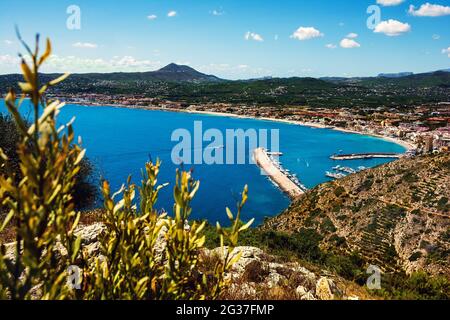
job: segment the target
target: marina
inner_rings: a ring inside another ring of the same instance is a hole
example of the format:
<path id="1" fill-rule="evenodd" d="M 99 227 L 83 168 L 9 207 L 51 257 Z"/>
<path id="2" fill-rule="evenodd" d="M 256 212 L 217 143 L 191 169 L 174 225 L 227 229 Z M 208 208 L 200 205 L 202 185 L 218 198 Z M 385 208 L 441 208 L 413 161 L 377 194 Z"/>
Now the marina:
<path id="1" fill-rule="evenodd" d="M 339 165 L 332 167 L 332 170 L 335 172 L 327 171 L 325 172 L 325 176 L 329 178 L 338 179 L 344 178 L 345 177 L 349 174 L 353 174 L 367 169 L 366 167 L 362 166 L 360 166 L 356 169 L 350 168 L 352 167 L 347 167 Z"/>
<path id="2" fill-rule="evenodd" d="M 278 160 L 273 158 L 273 154 L 262 148 L 258 148 L 254 150 L 254 161 L 281 190 L 287 194 L 290 198 L 294 199 L 304 194 L 307 190 L 307 188 L 301 184 L 295 174 L 291 174 L 289 170 L 283 168 Z"/>
<path id="3" fill-rule="evenodd" d="M 404 154 L 394 153 L 354 153 L 352 154 L 335 154 L 330 157 L 330 159 L 335 160 L 347 160 L 366 159 L 380 158 L 393 159 L 397 159 L 401 158 Z"/>

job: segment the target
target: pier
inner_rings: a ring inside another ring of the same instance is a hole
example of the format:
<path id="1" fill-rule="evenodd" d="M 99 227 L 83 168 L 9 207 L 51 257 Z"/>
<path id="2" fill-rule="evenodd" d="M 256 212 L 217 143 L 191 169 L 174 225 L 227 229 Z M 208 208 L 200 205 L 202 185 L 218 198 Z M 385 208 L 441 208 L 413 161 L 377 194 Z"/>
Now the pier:
<path id="1" fill-rule="evenodd" d="M 356 153 L 352 154 L 336 154 L 329 157 L 333 160 L 350 160 L 363 159 L 382 158 L 397 159 L 401 158 L 404 154 L 392 153 Z"/>
<path id="2" fill-rule="evenodd" d="M 297 198 L 305 193 L 304 188 L 297 184 L 289 177 L 288 173 L 284 170 L 277 164 L 271 158 L 266 150 L 262 148 L 254 149 L 254 158 L 255 162 L 280 189 L 293 199 Z"/>

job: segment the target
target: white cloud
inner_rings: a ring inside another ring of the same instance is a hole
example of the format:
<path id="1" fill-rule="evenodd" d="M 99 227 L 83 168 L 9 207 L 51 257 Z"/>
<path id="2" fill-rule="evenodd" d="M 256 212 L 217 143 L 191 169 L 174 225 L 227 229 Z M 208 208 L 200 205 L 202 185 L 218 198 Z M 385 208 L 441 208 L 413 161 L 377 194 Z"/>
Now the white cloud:
<path id="1" fill-rule="evenodd" d="M 334 49 L 338 47 L 334 44 L 327 44 L 325 47 L 329 49 Z"/>
<path id="2" fill-rule="evenodd" d="M 429 4 L 428 2 L 420 6 L 420 8 L 416 10 L 414 5 L 410 5 L 409 9 L 409 13 L 414 16 L 425 17 L 436 17 L 441 16 L 450 15 L 450 6 L 445 6 L 433 4 Z"/>
<path id="3" fill-rule="evenodd" d="M 244 38 L 247 40 L 252 40 L 261 42 L 264 41 L 264 40 L 261 35 L 258 34 L 253 32 L 248 31 L 245 35 Z"/>
<path id="4" fill-rule="evenodd" d="M 411 26 L 407 23 L 403 23 L 399 21 L 391 19 L 387 20 L 389 21 L 383 21 L 376 26 L 374 30 L 375 33 L 383 33 L 388 36 L 398 36 L 411 30 Z"/>
<path id="5" fill-rule="evenodd" d="M 404 2 L 404 0 L 377 0 L 377 4 L 379 4 L 383 6 L 396 6 Z"/>
<path id="6" fill-rule="evenodd" d="M 152 14 L 152 15 L 147 16 L 147 17 L 149 20 L 153 20 L 157 19 L 157 15 Z"/>
<path id="7" fill-rule="evenodd" d="M 307 40 L 319 37 L 323 37 L 325 35 L 313 27 L 299 27 L 291 36 L 291 38 L 297 39 L 301 41 Z"/>
<path id="8" fill-rule="evenodd" d="M 446 48 L 448 49 L 443 49 L 442 52 L 443 54 L 447 54 L 450 59 L 450 47 Z"/>
<path id="9" fill-rule="evenodd" d="M 8 54 L 6 55 L 0 55 L 0 65 L 3 64 L 15 64 L 20 62 L 20 59 L 18 57 L 9 55 Z"/>
<path id="10" fill-rule="evenodd" d="M 0 74 L 20 73 L 20 60 L 18 56 L 14 56 L 7 54 L 5 55 L 0 55 Z"/>
<path id="11" fill-rule="evenodd" d="M 223 78 L 241 79 L 246 78 L 252 78 L 265 76 L 269 75 L 273 72 L 270 70 L 258 67 L 253 67 L 249 65 L 245 64 L 232 65 L 228 63 L 212 63 L 203 65 L 199 66 L 195 66 L 198 71 L 208 74 L 213 74 Z"/>
<path id="12" fill-rule="evenodd" d="M 433 40 L 439 40 L 440 39 L 440 35 L 436 34 L 433 34 L 432 37 Z"/>
<path id="13" fill-rule="evenodd" d="M 159 61 L 139 60 L 131 56 L 121 56 L 123 57 L 116 56 L 111 59 L 104 59 L 100 58 L 94 59 L 86 58 L 82 58 L 74 56 L 62 56 L 52 55 L 43 67 L 43 72 L 69 72 L 74 73 L 97 72 L 117 72 L 140 71 L 149 71 L 161 67 L 161 63 Z"/>
<path id="14" fill-rule="evenodd" d="M 358 37 L 358 34 L 354 33 L 350 33 L 345 37 L 348 38 L 353 39 Z"/>
<path id="15" fill-rule="evenodd" d="M 172 11 L 168 12 L 167 16 L 170 17 L 174 17 L 178 14 L 177 13 L 176 11 Z"/>
<path id="16" fill-rule="evenodd" d="M 5 45 L 9 46 L 13 44 L 14 42 L 10 40 L 6 39 L 8 40 L 5 40 L 3 41 Z"/>
<path id="17" fill-rule="evenodd" d="M 61 73 L 65 72 L 76 73 L 105 72 L 140 72 L 159 69 L 164 65 L 160 61 L 140 60 L 132 56 L 116 56 L 110 59 L 92 59 L 73 56 L 62 56 L 52 55 L 44 65 L 42 71 L 49 73 Z M 252 66 L 245 64 L 240 64 L 234 65 L 227 63 L 213 63 L 201 66 L 194 66 L 197 70 L 209 74 L 214 74 L 226 78 L 234 78 L 239 79 L 251 77 L 258 77 L 270 75 L 272 71 L 267 69 Z M 20 61 L 19 57 L 11 55 L 0 55 L 0 74 L 20 73 Z M 180 64 L 190 65 L 189 62 L 179 61 Z"/>
<path id="18" fill-rule="evenodd" d="M 349 49 L 354 48 L 359 48 L 361 45 L 359 43 L 352 39 L 345 38 L 341 40 L 340 45 L 343 48 Z"/>
<path id="19" fill-rule="evenodd" d="M 212 15 L 217 16 L 221 16 L 225 14 L 225 12 L 221 10 L 213 10 L 211 13 Z"/>
<path id="20" fill-rule="evenodd" d="M 98 47 L 98 45 L 94 43 L 84 42 L 86 43 L 81 42 L 76 42 L 78 43 L 74 43 L 72 46 L 76 48 L 84 48 L 93 49 Z"/>

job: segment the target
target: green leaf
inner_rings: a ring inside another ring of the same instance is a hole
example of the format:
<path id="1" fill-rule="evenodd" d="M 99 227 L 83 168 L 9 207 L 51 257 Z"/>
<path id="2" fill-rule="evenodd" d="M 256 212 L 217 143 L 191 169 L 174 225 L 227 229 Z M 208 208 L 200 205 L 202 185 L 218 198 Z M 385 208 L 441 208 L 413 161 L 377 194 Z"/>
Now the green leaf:
<path id="1" fill-rule="evenodd" d="M 226 208 L 226 212 L 228 217 L 232 222 L 234 218 L 232 213 L 230 209 L 227 207 Z"/>
<path id="2" fill-rule="evenodd" d="M 255 220 L 254 218 L 252 219 L 247 223 L 244 226 L 240 227 L 239 232 L 246 230 L 252 225 Z"/>
<path id="3" fill-rule="evenodd" d="M 3 222 L 1 227 L 0 228 L 0 232 L 2 232 L 12 218 L 13 218 L 14 214 L 14 210 L 10 210 L 10 212 L 8 214 L 5 218 Z"/>
<path id="4" fill-rule="evenodd" d="M 73 248 L 71 259 L 72 262 L 75 261 L 76 258 L 80 249 L 81 244 L 81 240 L 82 240 L 81 236 L 82 235 L 78 236 L 74 243 Z"/>
<path id="5" fill-rule="evenodd" d="M 65 73 L 65 74 L 53 80 L 48 83 L 49 86 L 53 86 L 63 81 L 69 77 L 70 75 L 70 73 Z"/>

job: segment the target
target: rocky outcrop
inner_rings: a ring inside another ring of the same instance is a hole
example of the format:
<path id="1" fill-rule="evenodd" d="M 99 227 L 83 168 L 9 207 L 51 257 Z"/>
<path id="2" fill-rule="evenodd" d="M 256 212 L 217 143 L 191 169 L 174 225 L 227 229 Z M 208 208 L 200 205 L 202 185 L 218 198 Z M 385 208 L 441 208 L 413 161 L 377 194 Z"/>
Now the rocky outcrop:
<path id="1" fill-rule="evenodd" d="M 232 251 L 231 257 L 241 253 L 241 258 L 234 264 L 231 271 L 226 275 L 229 285 L 223 296 L 224 299 L 243 300 L 274 299 L 307 300 L 351 299 L 356 297 L 346 297 L 330 276 L 322 276 L 313 272 L 296 262 L 281 262 L 278 257 L 267 254 L 261 249 L 254 247 L 237 247 Z M 105 226 L 99 222 L 86 226 L 80 226 L 75 233 L 81 237 L 83 256 L 91 262 L 100 255 L 100 246 L 99 237 Z M 202 249 L 200 263 L 206 259 L 222 259 L 228 248 L 220 247 L 212 250 Z M 166 245 L 164 235 L 166 229 L 162 228 L 161 234 L 156 243 L 156 250 L 164 264 L 163 253 Z M 14 243 L 6 245 L 8 255 L 13 259 L 14 253 Z M 57 245 L 58 254 L 62 257 L 68 255 L 63 245 Z M 33 296 L 39 297 L 39 286 L 37 286 Z"/>
<path id="2" fill-rule="evenodd" d="M 246 300 L 269 299 L 308 300 L 348 299 L 330 277 L 322 276 L 316 274 L 296 262 L 280 262 L 276 256 L 269 255 L 259 248 L 253 247 L 237 247 L 232 251 L 232 256 L 241 253 L 241 258 L 234 265 L 230 273 L 227 277 L 230 280 L 231 284 L 224 296 L 227 299 L 241 299 Z M 221 258 L 223 257 L 226 248 L 215 248 L 217 249 L 204 251 L 204 254 Z"/>

